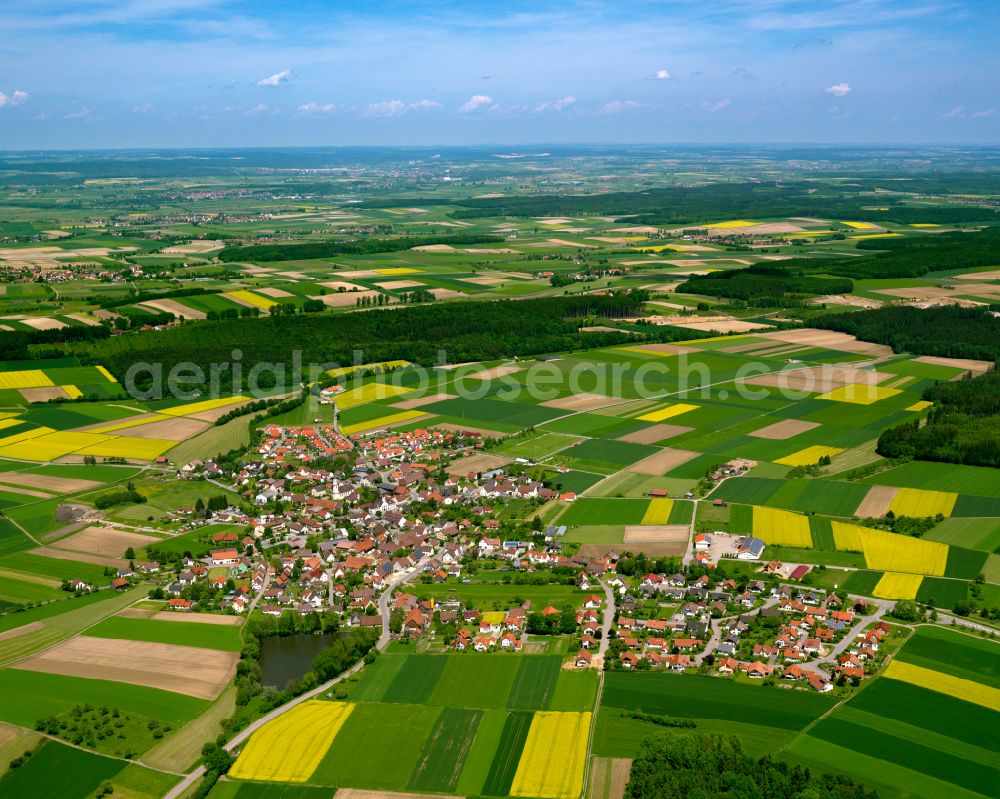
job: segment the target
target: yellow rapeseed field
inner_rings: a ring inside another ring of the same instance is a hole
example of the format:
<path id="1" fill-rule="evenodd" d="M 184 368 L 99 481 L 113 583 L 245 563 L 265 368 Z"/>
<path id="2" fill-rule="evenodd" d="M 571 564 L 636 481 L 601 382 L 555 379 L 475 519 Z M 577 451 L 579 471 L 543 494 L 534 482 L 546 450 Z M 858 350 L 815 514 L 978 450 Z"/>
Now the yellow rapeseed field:
<path id="1" fill-rule="evenodd" d="M 831 525 L 836 549 L 840 551 L 860 552 L 864 551 L 861 535 L 866 529 L 856 525 L 835 521 L 831 521 Z"/>
<path id="2" fill-rule="evenodd" d="M 38 369 L 32 370 L 23 370 L 0 372 L 0 389 L 17 389 L 43 387 L 49 387 L 54 385 L 53 381 L 45 375 L 43 371 Z"/>
<path id="3" fill-rule="evenodd" d="M 103 366 L 98 365 L 96 368 L 101 374 L 111 382 L 118 382 L 116 378 Z"/>
<path id="4" fill-rule="evenodd" d="M 673 505 L 673 500 L 666 498 L 653 498 L 649 503 L 640 524 L 645 525 L 667 525 Z"/>
<path id="5" fill-rule="evenodd" d="M 222 295 L 242 303 L 246 303 L 252 306 L 265 310 L 277 304 L 275 300 L 259 295 L 247 290 L 238 290 L 229 292 Z"/>
<path id="6" fill-rule="evenodd" d="M 383 383 L 373 382 L 360 387 L 342 392 L 334 397 L 338 409 L 343 410 L 377 400 L 397 396 L 411 391 L 414 389 Z"/>
<path id="7" fill-rule="evenodd" d="M 240 395 L 230 397 L 226 397 L 207 400 L 161 409 L 158 413 L 164 414 L 170 416 L 186 416 L 212 410 L 229 405 L 232 405 L 249 400 L 250 397 Z"/>
<path id="8" fill-rule="evenodd" d="M 23 423 L 22 419 L 16 418 L 4 418 L 0 420 L 0 430 L 19 425 Z"/>
<path id="9" fill-rule="evenodd" d="M 819 445 L 815 445 L 786 456 L 775 461 L 775 463 L 794 467 L 799 466 L 812 465 L 817 463 L 821 457 L 826 456 L 832 457 L 844 451 L 840 448 Z"/>
<path id="10" fill-rule="evenodd" d="M 325 372 L 328 376 L 335 377 L 347 376 L 361 370 L 386 370 L 402 366 L 407 366 L 411 362 L 404 360 L 390 360 L 381 362 L 356 365 L 328 370 Z"/>
<path id="11" fill-rule="evenodd" d="M 227 775 L 231 778 L 248 780 L 301 783 L 308 779 L 321 761 L 341 728 L 354 709 L 354 704 L 309 700 L 266 724 L 253 734 Z"/>
<path id="12" fill-rule="evenodd" d="M 859 535 L 867 566 L 875 570 L 900 572 L 936 576 L 943 576 L 946 567 L 948 556 L 948 545 L 904 535 L 865 528 L 859 528 Z M 835 542 L 839 545 L 835 532 Z"/>
<path id="13" fill-rule="evenodd" d="M 908 574 L 893 572 L 886 572 L 875 586 L 872 595 L 877 598 L 890 599 L 907 599 L 911 600 L 915 598 L 923 579 L 923 575 Z"/>
<path id="14" fill-rule="evenodd" d="M 803 515 L 783 510 L 757 506 L 753 507 L 753 535 L 769 544 L 805 548 L 812 548 L 812 542 L 808 517 Z"/>
<path id="15" fill-rule="evenodd" d="M 377 274 L 385 276 L 414 274 L 419 273 L 423 270 L 414 268 L 404 267 L 395 267 L 393 268 L 388 268 L 376 269 L 374 270 Z"/>
<path id="16" fill-rule="evenodd" d="M 122 436 L 110 436 L 104 441 L 77 449 L 73 454 L 82 455 L 92 455 L 96 457 L 121 457 L 145 460 L 152 460 L 177 445 L 177 441 L 161 439 L 151 439 Z"/>
<path id="17" fill-rule="evenodd" d="M 889 233 L 873 234 L 852 236 L 849 238 L 858 240 L 871 239 L 876 239 L 894 237 L 898 237 L 902 235 L 898 233 L 893 233 Z"/>
<path id="18" fill-rule="evenodd" d="M 60 386 L 70 399 L 75 399 L 79 398 L 83 396 L 83 392 L 75 385 L 70 384 Z"/>
<path id="19" fill-rule="evenodd" d="M 367 421 L 341 427 L 341 431 L 346 435 L 396 424 L 428 415 L 426 412 L 415 410 L 408 410 L 394 414 Z"/>
<path id="20" fill-rule="evenodd" d="M 641 415 L 637 419 L 650 422 L 660 422 L 687 412 L 698 409 L 700 406 L 682 403 L 678 403 L 662 409 Z"/>
<path id="21" fill-rule="evenodd" d="M 934 402 L 926 401 L 919 401 L 905 408 L 906 411 L 910 411 L 917 412 L 922 411 L 932 406 Z"/>
<path id="22" fill-rule="evenodd" d="M 894 659 L 884 673 L 884 677 L 901 681 L 944 694 L 963 701 L 971 702 L 995 711 L 1000 711 L 1000 690 L 993 687 Z"/>
<path id="23" fill-rule="evenodd" d="M 555 712 L 537 712 L 534 716 L 510 791 L 511 796 L 539 797 L 543 799 L 577 799 L 582 791 L 591 713 Z"/>
<path id="24" fill-rule="evenodd" d="M 727 229 L 753 226 L 759 223 L 747 220 L 731 220 L 705 225 L 704 227 L 708 229 Z"/>
<path id="25" fill-rule="evenodd" d="M 93 433 L 51 432 L 44 435 L 27 439 L 0 448 L 0 455 L 6 457 L 36 461 L 46 461 L 53 460 L 76 451 L 84 447 L 95 445 L 110 440 L 109 436 Z"/>
<path id="26" fill-rule="evenodd" d="M 842 224 L 846 225 L 852 228 L 864 230 L 865 229 L 872 229 L 877 227 L 876 225 L 869 223 L 865 222 L 843 221 Z"/>
<path id="27" fill-rule="evenodd" d="M 859 383 L 857 384 L 849 384 L 819 395 L 815 398 L 862 405 L 869 405 L 873 403 L 899 394 L 901 390 Z"/>
<path id="28" fill-rule="evenodd" d="M 946 517 L 950 516 L 958 497 L 957 493 L 935 491 L 910 488 L 900 488 L 889 507 L 897 515 L 903 515 L 913 517 L 931 517 L 939 513 Z"/>

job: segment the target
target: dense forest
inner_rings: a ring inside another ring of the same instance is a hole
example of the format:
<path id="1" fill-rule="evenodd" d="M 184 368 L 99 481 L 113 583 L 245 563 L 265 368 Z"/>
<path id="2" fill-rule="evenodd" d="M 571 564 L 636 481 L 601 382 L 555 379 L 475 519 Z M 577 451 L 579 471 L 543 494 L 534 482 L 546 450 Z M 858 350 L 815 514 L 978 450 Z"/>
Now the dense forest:
<path id="1" fill-rule="evenodd" d="M 796 270 L 764 264 L 741 269 L 693 276 L 677 287 L 676 292 L 743 300 L 754 306 L 763 307 L 787 306 L 795 303 L 797 299 L 827 294 L 845 294 L 853 291 L 853 282 L 847 278 L 824 277 L 799 274 Z"/>
<path id="2" fill-rule="evenodd" d="M 995 361 L 1000 360 L 1000 320 L 983 307 L 969 308 L 946 306 L 919 309 L 909 306 L 888 306 L 878 309 L 822 315 L 810 320 L 812 326 L 851 334 L 863 340 L 891 346 L 894 351 L 925 355 Z"/>
<path id="3" fill-rule="evenodd" d="M 975 233 L 954 232 L 915 237 L 869 239 L 858 242 L 858 249 L 864 251 L 879 251 L 873 258 L 844 258 L 833 264 L 813 261 L 813 267 L 830 274 L 858 279 L 918 277 L 931 272 L 970 269 L 983 266 L 992 266 L 1000 263 L 1000 227 L 990 227 Z"/>
<path id="4" fill-rule="evenodd" d="M 167 330 L 135 333 L 99 342 L 83 343 L 67 348 L 86 362 L 105 365 L 121 379 L 135 362 L 161 364 L 164 374 L 179 364 L 192 363 L 208 372 L 210 364 L 232 364 L 234 351 L 239 349 L 244 377 L 258 363 L 293 364 L 293 352 L 299 352 L 302 364 L 324 364 L 328 368 L 354 363 L 355 350 L 368 362 L 404 359 L 430 367 L 444 354 L 450 363 L 524 356 L 613 345 L 635 340 L 636 335 L 624 332 L 581 332 L 587 320 L 638 313 L 647 293 L 635 291 L 601 296 L 588 295 L 483 303 L 458 303 L 336 315 L 319 314 L 216 321 L 190 322 Z M 690 339 L 690 330 L 650 326 L 645 335 L 663 341 Z M 228 387 L 231 376 L 228 370 L 221 374 L 223 388 Z M 259 385 L 267 387 L 267 373 L 261 375 Z"/>
<path id="5" fill-rule="evenodd" d="M 459 206 L 450 216 L 460 219 L 486 218 L 503 216 L 524 217 L 608 215 L 626 217 L 629 224 L 645 224 L 670 227 L 729 218 L 765 218 L 803 216 L 838 219 L 858 218 L 874 222 L 956 224 L 999 221 L 994 209 L 963 206 L 908 206 L 889 201 L 885 209 L 871 210 L 871 200 L 861 192 L 881 189 L 899 190 L 891 179 L 872 178 L 842 193 L 832 190 L 817 190 L 817 184 L 811 181 L 720 183 L 692 187 L 688 186 L 593 194 L 558 195 L 525 195 L 452 201 Z M 442 200 L 417 198 L 406 201 L 423 205 L 447 203 Z M 941 190 L 936 181 L 928 181 L 928 190 Z M 384 204 L 385 200 L 362 204 L 366 208 Z M 917 190 L 912 184 L 907 189 Z"/>
<path id="6" fill-rule="evenodd" d="M 994 467 L 1000 467 L 1000 372 L 993 371 L 976 378 L 938 384 L 924 391 L 924 399 L 936 402 L 924 426 L 914 422 L 897 426 L 883 432 L 878 441 L 877 451 L 888 458 L 909 457 L 926 460 Z"/>
<path id="7" fill-rule="evenodd" d="M 630 780 L 625 793 L 625 799 L 661 799 L 665 797 L 758 799 L 876 799 L 877 793 L 867 789 L 851 777 L 812 773 L 808 768 L 773 760 L 768 756 L 755 760 L 745 753 L 738 738 L 700 735 L 659 735 L 644 742 L 632 766 Z"/>
<path id="8" fill-rule="evenodd" d="M 405 250 L 415 247 L 441 244 L 459 247 L 484 244 L 504 244 L 505 238 L 486 234 L 456 234 L 452 235 L 432 235 L 386 238 L 366 238 L 349 241 L 326 241 L 245 246 L 229 246 L 220 251 L 218 257 L 222 262 L 269 262 L 313 259 L 352 255 L 367 255 Z"/>

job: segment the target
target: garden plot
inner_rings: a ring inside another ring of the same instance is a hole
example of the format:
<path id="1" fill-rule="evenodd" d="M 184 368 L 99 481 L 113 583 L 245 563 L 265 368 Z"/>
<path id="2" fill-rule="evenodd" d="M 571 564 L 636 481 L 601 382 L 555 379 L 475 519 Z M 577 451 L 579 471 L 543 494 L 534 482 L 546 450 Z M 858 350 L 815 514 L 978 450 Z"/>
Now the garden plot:
<path id="1" fill-rule="evenodd" d="M 498 455 L 484 454 L 477 454 L 457 459 L 451 462 L 446 469 L 447 473 L 453 476 L 467 474 L 471 472 L 476 473 L 486 472 L 509 465 L 515 459 Z"/>
<path id="2" fill-rule="evenodd" d="M 20 670 L 106 680 L 161 689 L 204 699 L 214 699 L 227 686 L 235 671 L 238 653 L 176 645 L 119 639 L 106 639 L 81 636 L 69 640 L 32 657 L 17 662 L 13 667 Z"/>

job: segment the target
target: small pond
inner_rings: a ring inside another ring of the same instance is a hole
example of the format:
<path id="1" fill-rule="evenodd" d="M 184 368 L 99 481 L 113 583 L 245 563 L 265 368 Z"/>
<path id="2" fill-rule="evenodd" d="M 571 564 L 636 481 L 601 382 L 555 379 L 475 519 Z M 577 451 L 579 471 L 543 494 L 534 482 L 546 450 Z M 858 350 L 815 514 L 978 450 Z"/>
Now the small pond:
<path id="1" fill-rule="evenodd" d="M 263 640 L 260 662 L 262 684 L 283 690 L 289 682 L 300 678 L 311 669 L 313 660 L 320 652 L 339 637 L 347 633 L 326 633 L 322 634 L 299 634 L 282 637 L 269 637 Z"/>

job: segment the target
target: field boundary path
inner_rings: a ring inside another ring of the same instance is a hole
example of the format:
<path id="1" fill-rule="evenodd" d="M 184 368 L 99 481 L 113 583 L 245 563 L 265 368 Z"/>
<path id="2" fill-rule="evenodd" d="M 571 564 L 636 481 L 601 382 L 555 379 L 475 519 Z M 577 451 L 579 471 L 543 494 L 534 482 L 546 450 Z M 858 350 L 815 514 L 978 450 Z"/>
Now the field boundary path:
<path id="1" fill-rule="evenodd" d="M 281 716 L 295 707 L 323 693 L 338 683 L 356 674 L 364 668 L 366 662 L 362 659 L 348 669 L 329 681 L 296 697 L 285 704 L 278 707 L 256 720 L 232 737 L 223 747 L 230 752 L 244 742 L 256 731 L 270 721 Z M 379 599 L 379 611 L 382 618 L 382 633 L 374 648 L 381 652 L 391 641 L 389 602 L 395 589 L 408 582 L 423 571 L 424 567 L 437 553 L 431 553 L 423 558 L 409 571 L 389 580 L 389 584 Z M 164 795 L 163 799 L 178 799 L 190 789 L 205 773 L 205 767 L 201 764 Z"/>

